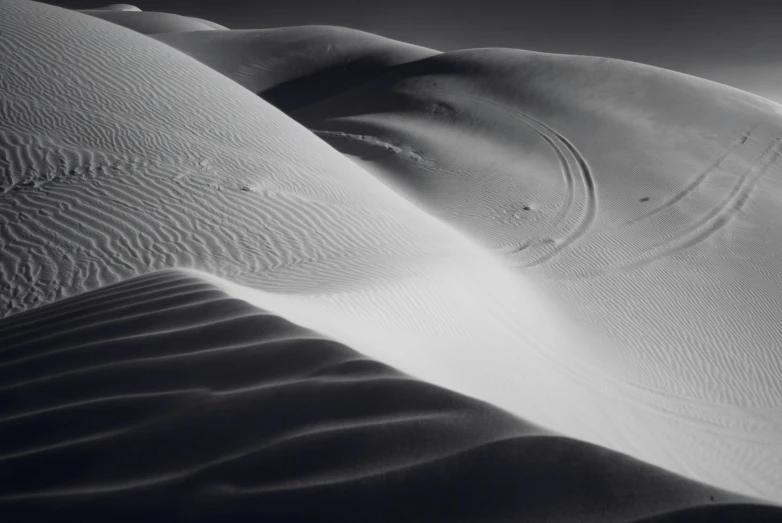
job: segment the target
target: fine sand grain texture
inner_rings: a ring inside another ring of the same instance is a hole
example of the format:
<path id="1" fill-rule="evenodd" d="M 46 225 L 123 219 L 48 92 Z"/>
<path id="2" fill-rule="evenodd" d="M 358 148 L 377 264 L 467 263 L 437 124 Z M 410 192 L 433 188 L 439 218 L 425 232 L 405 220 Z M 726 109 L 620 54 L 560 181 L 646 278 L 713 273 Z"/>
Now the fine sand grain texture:
<path id="1" fill-rule="evenodd" d="M 595 444 L 721 489 L 782 504 L 782 423 L 781 288 L 779 151 L 782 122 L 777 106 L 724 86 L 636 64 L 506 50 L 473 50 L 442 54 L 354 31 L 321 27 L 238 32 L 170 28 L 154 39 L 135 26 L 22 0 L 0 1 L 0 260 L 0 314 L 9 326 L 38 317 L 18 335 L 42 351 L 94 342 L 80 338 L 93 327 L 136 343 L 147 320 L 108 316 L 106 331 L 76 317 L 58 331 L 44 319 L 62 300 L 165 269 L 197 269 L 202 283 L 219 287 L 241 311 L 263 310 L 311 330 L 418 379 L 488 402 L 563 437 L 594 459 Z M 180 474 L 201 458 L 183 451 L 138 473 L 118 454 L 110 472 L 118 489 Z M 98 363 L 54 353 L 50 368 L 9 348 L 9 367 L 8 386 Z M 26 492 L 62 492 L 61 500 L 105 481 L 87 467 L 69 487 L 63 476 L 27 475 Z M 644 517 L 704 504 L 701 497 L 660 497 L 658 508 L 615 517 Z M 641 511 L 655 495 L 640 484 L 625 506 Z M 38 432 L 42 448 L 90 435 Z M 43 409 L 59 395 L 18 400 L 20 412 Z M 134 11 L 102 10 L 115 16 L 153 15 L 142 24 L 148 29 L 169 18 Z M 656 482 L 657 470 L 634 462 L 640 472 L 617 475 Z M 184 329 L 198 318 L 235 310 L 189 311 Z M 488 469 L 503 477 L 504 449 Z M 315 469 L 302 471 L 309 481 L 332 481 Z M 258 378 L 237 370 L 237 388 Z M 180 321 L 161 315 L 157 331 Z M 628 463 L 603 450 L 611 467 Z M 489 473 L 478 472 L 471 482 L 494 481 Z M 220 378 L 201 373 L 194 386 Z M 597 514 L 570 506 L 563 494 L 558 507 Z M 114 346 L 96 337 L 96 351 Z M 235 488 L 254 492 L 255 479 Z M 119 430 L 107 413 L 105 431 Z M 749 515 L 725 512 L 741 522 Z"/>
<path id="2" fill-rule="evenodd" d="M 341 345 L 228 295 L 221 288 L 187 272 L 163 271 L 110 286 L 0 321 L 0 336 L 5 342 L 0 354 L 0 507 L 6 521 L 78 520 L 83 521 L 386 521 L 390 522 L 533 521 L 579 522 L 674 521 L 698 516 L 713 521 L 771 521 L 782 516 L 782 509 L 766 508 L 713 488 L 688 481 L 625 456 L 553 434 L 480 402 L 411 378 Z"/>

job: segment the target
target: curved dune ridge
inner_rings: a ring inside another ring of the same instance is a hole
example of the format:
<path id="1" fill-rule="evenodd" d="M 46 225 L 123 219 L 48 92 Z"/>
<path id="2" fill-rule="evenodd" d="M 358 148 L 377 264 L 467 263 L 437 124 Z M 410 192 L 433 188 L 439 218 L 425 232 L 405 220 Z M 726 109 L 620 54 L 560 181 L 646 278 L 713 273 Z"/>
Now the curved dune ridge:
<path id="1" fill-rule="evenodd" d="M 321 26 L 300 27 L 239 31 L 238 30 L 159 33 L 155 38 L 182 51 L 239 83 L 282 110 L 290 112 L 323 100 L 371 79 L 401 65 L 435 55 L 437 51 L 392 40 L 360 31 L 337 27 Z"/>
<path id="2" fill-rule="evenodd" d="M 704 483 L 772 502 L 782 502 L 782 426 L 779 412 L 782 365 L 776 346 L 780 241 L 769 225 L 776 222 L 778 108 L 750 95 L 681 75 L 614 61 L 499 50 L 438 53 L 357 32 L 324 28 L 237 32 L 217 30 L 148 36 L 99 18 L 22 0 L 0 2 L 0 138 L 0 314 L 12 325 L 25 311 L 165 268 L 197 269 L 232 297 L 274 313 L 430 383 L 489 402 L 559 434 L 611 449 Z M 255 93 L 292 112 L 290 118 Z"/>
<path id="3" fill-rule="evenodd" d="M 138 12 L 142 10 L 136 6 L 129 4 L 110 4 L 100 8 L 103 10 L 127 11 L 131 11 Z"/>
<path id="4" fill-rule="evenodd" d="M 210 521 L 227 517 L 234 521 L 262 518 L 268 521 L 592 521 L 677 521 L 686 516 L 712 521 L 771 521 L 782 516 L 782 509 L 763 508 L 731 494 L 691 482 L 619 454 L 550 433 L 480 402 L 411 378 L 335 342 L 241 301 L 191 272 L 162 271 L 116 284 L 0 321 L 3 348 L 0 354 L 0 510 L 6 516 L 75 518 L 81 521 L 167 520 Z"/>
<path id="5" fill-rule="evenodd" d="M 141 33 L 150 35 L 159 33 L 201 31 L 208 30 L 223 30 L 227 29 L 222 25 L 202 19 L 169 13 L 153 12 L 145 12 L 134 6 L 127 4 L 112 4 L 102 8 L 81 10 L 79 12 L 114 23 Z"/>

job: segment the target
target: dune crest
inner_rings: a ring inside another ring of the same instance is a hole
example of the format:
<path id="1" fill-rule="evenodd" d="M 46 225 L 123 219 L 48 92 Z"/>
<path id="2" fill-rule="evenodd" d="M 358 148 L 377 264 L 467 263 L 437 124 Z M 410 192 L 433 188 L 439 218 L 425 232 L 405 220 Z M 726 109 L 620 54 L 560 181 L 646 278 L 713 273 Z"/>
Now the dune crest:
<path id="1" fill-rule="evenodd" d="M 127 11 L 133 11 L 137 12 L 142 10 L 134 5 L 126 4 L 110 4 L 100 8 L 104 10 Z"/>
<path id="2" fill-rule="evenodd" d="M 166 13 L 150 11 L 144 11 L 134 6 L 126 4 L 113 4 L 102 8 L 79 10 L 78 12 L 116 24 L 146 35 L 152 35 L 160 33 L 222 30 L 228 29 L 219 24 L 198 18 Z"/>
<path id="3" fill-rule="evenodd" d="M 193 57 L 263 97 L 266 101 L 287 112 L 294 111 L 336 95 L 383 74 L 396 67 L 438 54 L 437 51 L 346 28 L 323 26 L 299 27 L 241 31 L 177 32 L 155 35 L 157 39 Z"/>

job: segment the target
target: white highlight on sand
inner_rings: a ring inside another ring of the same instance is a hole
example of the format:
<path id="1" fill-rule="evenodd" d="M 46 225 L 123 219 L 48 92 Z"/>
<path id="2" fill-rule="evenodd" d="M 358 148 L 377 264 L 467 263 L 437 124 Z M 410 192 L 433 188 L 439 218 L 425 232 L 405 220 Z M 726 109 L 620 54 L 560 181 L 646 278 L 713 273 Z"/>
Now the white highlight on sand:
<path id="1" fill-rule="evenodd" d="M 101 8 L 101 9 L 105 10 L 126 11 L 131 11 L 138 12 L 142 10 L 135 6 L 128 4 L 110 4 Z"/>

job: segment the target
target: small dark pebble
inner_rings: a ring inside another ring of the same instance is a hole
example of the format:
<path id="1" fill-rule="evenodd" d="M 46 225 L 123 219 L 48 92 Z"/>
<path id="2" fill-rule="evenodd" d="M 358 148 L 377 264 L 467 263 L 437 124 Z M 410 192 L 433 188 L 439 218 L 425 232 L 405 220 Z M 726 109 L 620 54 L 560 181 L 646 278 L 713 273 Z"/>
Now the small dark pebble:
<path id="1" fill-rule="evenodd" d="M 648 197 L 647 197 L 640 198 L 639 202 L 645 202 L 649 201 L 650 198 Z"/>

